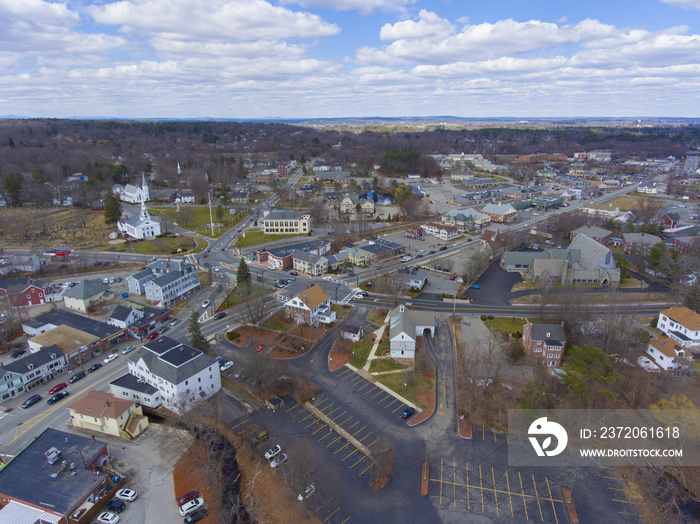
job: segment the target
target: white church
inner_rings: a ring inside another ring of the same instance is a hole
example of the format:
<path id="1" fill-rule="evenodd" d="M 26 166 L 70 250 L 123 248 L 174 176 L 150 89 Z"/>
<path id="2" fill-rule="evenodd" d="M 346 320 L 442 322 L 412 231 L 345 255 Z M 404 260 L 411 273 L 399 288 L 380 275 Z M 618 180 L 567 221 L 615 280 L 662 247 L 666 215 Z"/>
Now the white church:
<path id="1" fill-rule="evenodd" d="M 133 204 L 144 203 L 150 200 L 150 195 L 148 187 L 145 181 L 145 175 L 142 173 L 142 185 L 138 186 L 130 184 L 125 185 L 122 191 L 118 193 L 121 200 L 125 202 Z"/>
<path id="2" fill-rule="evenodd" d="M 120 233 L 135 239 L 147 239 L 154 238 L 161 235 L 161 226 L 159 221 L 153 219 L 147 209 L 145 204 L 145 200 L 142 200 L 140 214 L 129 217 L 121 218 L 117 223 L 117 227 Z M 139 193 L 146 198 L 148 198 L 148 188 L 145 181 L 145 178 L 142 174 L 142 186 Z M 125 186 L 125 190 L 129 185 Z"/>

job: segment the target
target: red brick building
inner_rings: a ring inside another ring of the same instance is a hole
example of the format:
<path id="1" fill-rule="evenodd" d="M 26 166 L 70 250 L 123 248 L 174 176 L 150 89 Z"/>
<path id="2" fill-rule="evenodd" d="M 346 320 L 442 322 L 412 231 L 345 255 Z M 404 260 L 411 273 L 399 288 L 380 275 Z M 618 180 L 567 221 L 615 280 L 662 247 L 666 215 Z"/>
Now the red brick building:
<path id="1" fill-rule="evenodd" d="M 523 328 L 523 343 L 526 354 L 538 363 L 550 367 L 559 367 L 564 353 L 564 349 L 567 341 L 563 326 L 563 324 L 536 324 L 528 323 Z"/>

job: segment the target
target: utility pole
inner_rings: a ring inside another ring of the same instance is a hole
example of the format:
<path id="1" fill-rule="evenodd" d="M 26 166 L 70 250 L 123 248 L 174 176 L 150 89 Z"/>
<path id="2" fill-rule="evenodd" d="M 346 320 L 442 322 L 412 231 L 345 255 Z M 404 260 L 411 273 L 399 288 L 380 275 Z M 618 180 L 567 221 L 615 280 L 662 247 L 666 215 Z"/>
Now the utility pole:
<path id="1" fill-rule="evenodd" d="M 208 193 L 209 202 L 210 222 L 212 234 L 213 237 L 214 235 L 214 228 L 212 212 L 212 203 L 210 194 Z"/>

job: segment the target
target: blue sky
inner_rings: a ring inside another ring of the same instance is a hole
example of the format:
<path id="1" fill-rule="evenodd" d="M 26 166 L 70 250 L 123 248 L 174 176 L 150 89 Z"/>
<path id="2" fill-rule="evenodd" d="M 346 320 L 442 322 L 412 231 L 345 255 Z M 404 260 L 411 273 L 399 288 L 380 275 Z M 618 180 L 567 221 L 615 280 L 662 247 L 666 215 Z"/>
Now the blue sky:
<path id="1" fill-rule="evenodd" d="M 229 118 L 399 117 L 445 115 L 468 117 L 700 117 L 700 0 L 571 1 L 459 0 L 225 0 L 77 0 L 60 3 L 41 0 L 0 0 L 0 114 L 34 117 Z"/>

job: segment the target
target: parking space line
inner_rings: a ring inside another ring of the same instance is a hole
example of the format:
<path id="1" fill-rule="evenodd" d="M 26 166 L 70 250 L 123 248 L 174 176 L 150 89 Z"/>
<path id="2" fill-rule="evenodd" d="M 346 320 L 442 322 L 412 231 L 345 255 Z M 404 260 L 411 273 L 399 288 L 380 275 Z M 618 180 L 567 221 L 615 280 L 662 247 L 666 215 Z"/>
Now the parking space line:
<path id="1" fill-rule="evenodd" d="M 526 503 L 525 500 L 525 496 L 522 481 L 521 475 L 519 471 L 518 470 L 518 475 L 520 483 L 521 489 L 521 493 L 523 501 L 523 503 L 525 511 L 526 519 L 529 520 Z"/>
<path id="2" fill-rule="evenodd" d="M 230 428 L 232 429 L 230 430 L 234 430 L 241 425 L 245 423 L 250 422 L 249 420 L 243 420 L 243 421 L 236 425 Z"/>
<path id="3" fill-rule="evenodd" d="M 378 392 L 371 398 L 373 399 L 377 396 L 383 393 L 385 393 L 385 391 L 380 388 L 377 388 Z"/>
<path id="4" fill-rule="evenodd" d="M 481 508 L 483 514 L 484 512 L 484 505 L 483 486 L 481 466 L 480 464 L 479 467 L 479 473 L 481 500 Z"/>
<path id="5" fill-rule="evenodd" d="M 329 417 L 329 418 L 332 417 L 333 414 L 340 409 L 341 409 L 341 406 L 338 406 L 338 407 L 326 415 L 330 416 Z M 345 411 L 339 415 L 337 416 L 341 416 L 346 413 L 345 412 Z"/>
<path id="6" fill-rule="evenodd" d="M 399 400 L 394 398 L 392 402 L 383 407 L 387 408 L 397 402 L 399 402 L 397 401 Z"/>
<path id="7" fill-rule="evenodd" d="M 358 433 L 366 428 L 366 426 L 363 426 L 361 429 L 356 432 L 357 433 L 352 434 L 353 437 Z"/>
<path id="8" fill-rule="evenodd" d="M 629 504 L 635 504 L 635 502 L 633 502 L 625 500 L 615 499 L 610 499 L 617 502 L 619 502 Z"/>
<path id="9" fill-rule="evenodd" d="M 354 467 L 365 459 L 368 458 L 363 454 L 362 454 L 360 459 L 350 467 L 350 469 L 354 468 Z"/>
<path id="10" fill-rule="evenodd" d="M 332 441 L 327 445 L 326 446 L 327 448 L 337 441 L 342 438 L 342 435 L 339 435 L 336 439 Z"/>
<path id="11" fill-rule="evenodd" d="M 334 433 L 333 432 L 332 428 L 329 428 L 329 432 L 323 436 L 324 437 L 319 438 L 319 442 L 320 442 L 330 435 Z"/>
<path id="12" fill-rule="evenodd" d="M 362 442 L 363 441 L 368 437 L 372 435 L 372 433 L 371 432 L 366 435 L 366 436 L 359 440 L 359 442 Z"/>
<path id="13" fill-rule="evenodd" d="M 485 426 L 482 426 L 482 440 L 485 440 Z"/>
<path id="14" fill-rule="evenodd" d="M 469 484 L 469 478 L 468 461 L 466 464 L 466 470 L 467 498 L 467 508 L 469 511 L 470 507 L 470 503 Z"/>
<path id="15" fill-rule="evenodd" d="M 439 500 L 439 504 L 442 505 L 442 495 L 443 475 L 443 460 L 441 457 L 440 476 L 440 485 Z"/>
<path id="16" fill-rule="evenodd" d="M 311 434 L 314 435 L 319 431 L 325 427 L 328 427 L 325 424 L 321 426 L 316 430 Z"/>
<path id="17" fill-rule="evenodd" d="M 457 506 L 456 505 L 456 461 L 453 457 L 453 507 Z"/>
<path id="18" fill-rule="evenodd" d="M 496 432 L 494 428 L 492 428 L 494 438 L 494 442 L 496 442 Z"/>
<path id="19" fill-rule="evenodd" d="M 349 517 L 340 524 L 345 524 L 349 519 L 350 521 L 351 516 L 347 516 Z"/>
<path id="20" fill-rule="evenodd" d="M 509 483 L 508 472 L 506 468 L 505 473 L 507 484 L 508 494 L 510 507 L 511 511 L 511 517 L 514 517 L 514 514 L 512 502 L 511 491 Z"/>
<path id="21" fill-rule="evenodd" d="M 496 484 L 495 477 L 495 472 L 493 466 L 492 469 L 492 474 L 493 488 L 495 499 L 496 512 L 498 516 L 500 513 L 498 505 L 497 496 Z"/>
<path id="22" fill-rule="evenodd" d="M 356 447 L 353 451 L 344 458 L 343 458 L 341 462 L 344 461 L 351 456 L 356 452 L 358 451 Z"/>
<path id="23" fill-rule="evenodd" d="M 324 520 L 324 522 L 326 522 L 342 508 L 338 507 L 335 511 Z"/>
<path id="24" fill-rule="evenodd" d="M 324 398 L 317 404 L 316 405 L 317 409 L 321 409 L 321 405 L 329 401 L 329 399 L 328 398 Z"/>
<path id="25" fill-rule="evenodd" d="M 388 394 L 386 394 L 386 396 L 380 400 L 379 399 L 378 404 L 380 404 L 388 398 L 392 396 Z"/>
<path id="26" fill-rule="evenodd" d="M 307 419 L 315 415 L 311 412 L 309 412 L 309 414 L 307 416 L 297 422 L 301 424 L 303 422 Z"/>
<path id="27" fill-rule="evenodd" d="M 551 489 L 548 481 L 548 477 L 545 477 L 552 506 L 553 511 L 555 518 L 555 524 L 558 524 L 558 518 L 557 516 L 553 498 L 552 499 Z"/>
<path id="28" fill-rule="evenodd" d="M 399 407 L 392 411 L 392 414 L 404 407 L 405 406 L 403 403 L 399 405 Z"/>
<path id="29" fill-rule="evenodd" d="M 347 443 L 336 451 L 335 450 L 334 455 L 341 451 L 351 443 L 349 442 L 345 442 Z"/>
<path id="30" fill-rule="evenodd" d="M 353 427 L 359 423 L 359 421 L 357 421 L 357 422 L 345 430 L 347 431 L 351 430 Z"/>
<path id="31" fill-rule="evenodd" d="M 534 477 L 534 474 L 532 474 L 532 478 L 533 484 L 535 490 L 535 494 L 537 498 L 538 507 L 540 512 L 542 522 L 543 521 L 544 522 L 541 506 L 539 497 L 536 484 Z"/>
<path id="32" fill-rule="evenodd" d="M 620 488 L 608 487 L 607 489 L 619 491 L 623 491 L 624 492 L 625 490 Z"/>
<path id="33" fill-rule="evenodd" d="M 323 503 L 314 511 L 318 511 L 322 508 L 327 504 L 332 501 L 332 498 L 330 498 Z"/>
<path id="34" fill-rule="evenodd" d="M 370 460 L 370 465 L 364 470 L 360 473 L 357 475 L 360 476 L 363 474 L 368 470 L 373 467 L 374 463 L 373 464 Z"/>
<path id="35" fill-rule="evenodd" d="M 620 479 L 613 477 L 611 477 L 603 476 L 602 478 L 614 480 L 616 480 L 616 481 Z"/>
<path id="36" fill-rule="evenodd" d="M 376 439 L 371 443 L 366 446 L 367 449 L 371 448 L 371 446 L 379 440 L 378 438 Z"/>
<path id="37" fill-rule="evenodd" d="M 371 393 L 374 392 L 375 389 L 379 389 L 375 386 L 373 387 L 368 389 L 363 395 L 364 397 L 367 393 Z M 382 392 L 381 388 L 379 391 Z"/>
<path id="38" fill-rule="evenodd" d="M 338 421 L 338 419 L 336 419 L 336 423 L 342 427 L 345 423 L 352 419 L 354 417 L 351 415 L 349 415 L 348 418 L 341 422 Z"/>
<path id="39" fill-rule="evenodd" d="M 297 403 L 287 410 L 285 411 L 288 413 L 289 413 L 294 409 L 298 407 L 304 407 L 301 404 Z"/>
<path id="40" fill-rule="evenodd" d="M 352 371 L 351 369 L 346 367 L 343 371 L 340 372 L 338 376 L 343 376 L 349 373 L 353 373 L 353 369 Z"/>
<path id="41" fill-rule="evenodd" d="M 305 426 L 304 430 L 305 429 L 307 429 L 313 425 L 321 422 L 319 419 L 314 419 L 309 425 Z"/>
<path id="42" fill-rule="evenodd" d="M 356 379 L 355 380 L 351 379 L 350 380 L 350 381 L 352 384 L 354 386 L 360 382 L 360 381 L 365 380 L 363 376 L 358 375 Z"/>
<path id="43" fill-rule="evenodd" d="M 372 383 L 368 382 L 366 384 L 358 389 L 357 390 L 358 392 L 363 390 L 364 389 L 369 386 L 372 386 Z"/>

